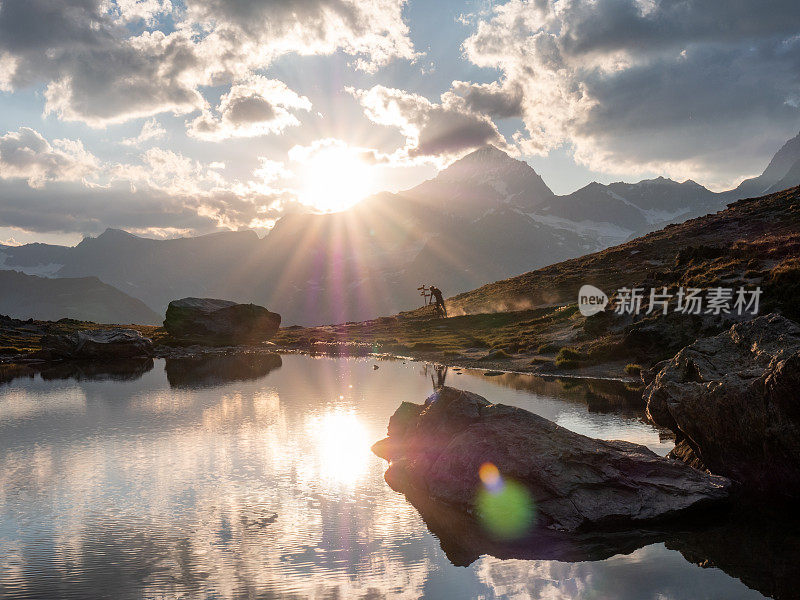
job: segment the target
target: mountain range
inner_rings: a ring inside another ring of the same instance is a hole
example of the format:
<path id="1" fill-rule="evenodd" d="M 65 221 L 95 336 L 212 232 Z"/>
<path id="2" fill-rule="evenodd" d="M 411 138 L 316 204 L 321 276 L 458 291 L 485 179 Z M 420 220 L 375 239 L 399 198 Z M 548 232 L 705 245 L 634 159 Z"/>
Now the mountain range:
<path id="1" fill-rule="evenodd" d="M 663 227 L 720 210 L 737 199 L 761 195 L 800 184 L 800 134 L 778 151 L 762 174 L 727 192 L 715 193 L 691 180 L 680 183 L 663 177 L 634 183 L 590 184 L 568 195 L 555 195 L 532 167 L 491 146 L 469 153 L 432 179 L 404 192 L 376 194 L 344 212 L 328 214 L 289 214 L 280 219 L 268 235 L 260 239 L 254 231 L 226 232 L 190 238 L 152 240 L 111 228 L 95 238 L 88 237 L 74 247 L 33 244 L 14 247 L 0 246 L 0 267 L 33 275 L 63 278 L 95 277 L 152 309 L 148 322 L 156 322 L 170 300 L 187 296 L 208 296 L 261 304 L 282 314 L 285 324 L 302 323 L 308 325 L 361 320 L 415 307 L 422 301 L 415 288 L 433 282 L 449 296 L 570 258 L 601 250 Z"/>

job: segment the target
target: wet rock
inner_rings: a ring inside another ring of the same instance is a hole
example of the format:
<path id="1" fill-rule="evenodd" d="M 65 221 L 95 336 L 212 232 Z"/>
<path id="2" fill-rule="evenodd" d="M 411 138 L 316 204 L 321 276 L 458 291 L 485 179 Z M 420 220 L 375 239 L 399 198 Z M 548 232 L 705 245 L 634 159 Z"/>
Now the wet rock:
<path id="1" fill-rule="evenodd" d="M 151 356 L 153 349 L 153 342 L 133 329 L 116 328 L 112 329 L 79 331 L 72 333 L 44 335 L 41 339 L 42 349 L 54 358 L 77 360 L 112 360 Z"/>
<path id="2" fill-rule="evenodd" d="M 483 485 L 478 475 L 481 464 L 490 463 L 496 466 L 503 480 L 515 481 L 529 492 L 537 513 L 537 527 L 558 531 L 576 531 L 596 527 L 640 523 L 671 517 L 727 498 L 730 485 L 729 479 L 704 473 L 675 460 L 660 457 L 643 446 L 627 442 L 597 440 L 569 431 L 544 418 L 519 408 L 491 403 L 476 394 L 443 386 L 421 406 L 404 403 L 390 421 L 389 437 L 372 446 L 375 453 L 391 462 L 384 478 L 397 491 L 420 490 L 430 497 L 470 511 L 475 508 L 476 496 Z"/>
<path id="3" fill-rule="evenodd" d="M 664 363 L 645 391 L 648 415 L 657 424 L 670 428 L 675 432 L 677 443 L 672 455 L 690 464 L 703 466 L 712 472 L 732 478 L 752 492 L 794 496 L 800 495 L 800 399 L 797 392 L 800 387 L 800 326 L 777 314 L 769 314 L 745 323 L 738 323 L 719 335 L 698 340 Z"/>
<path id="4" fill-rule="evenodd" d="M 273 337 L 280 327 L 281 318 L 279 314 L 271 312 L 264 307 L 253 304 L 240 304 L 225 300 L 202 298 L 186 298 L 169 302 L 163 327 L 174 337 L 185 339 L 200 339 L 215 343 L 253 343 L 265 341 Z"/>

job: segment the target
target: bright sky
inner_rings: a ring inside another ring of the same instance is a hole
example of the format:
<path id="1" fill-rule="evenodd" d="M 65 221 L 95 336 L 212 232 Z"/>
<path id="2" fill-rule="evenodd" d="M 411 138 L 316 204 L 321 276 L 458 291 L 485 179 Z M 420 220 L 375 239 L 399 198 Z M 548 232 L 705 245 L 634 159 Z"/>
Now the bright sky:
<path id="1" fill-rule="evenodd" d="M 800 129 L 800 6 L 793 0 L 730 3 L 724 0 L 594 0 L 523 1 L 383 0 L 0 0 L 0 241 L 73 243 L 112 226 L 153 237 L 171 237 L 228 229 L 254 228 L 263 234 L 288 210 L 343 210 L 372 192 L 410 188 L 469 151 L 489 142 L 530 163 L 557 193 L 568 193 L 590 182 L 632 181 L 661 175 L 723 189 L 761 171 L 777 148 Z"/>

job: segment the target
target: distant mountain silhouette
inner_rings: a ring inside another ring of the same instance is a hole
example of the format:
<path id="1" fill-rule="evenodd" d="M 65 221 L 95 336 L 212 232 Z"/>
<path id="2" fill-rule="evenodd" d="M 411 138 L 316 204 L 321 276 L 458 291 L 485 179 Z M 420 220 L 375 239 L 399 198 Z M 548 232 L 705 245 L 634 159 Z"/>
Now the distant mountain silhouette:
<path id="1" fill-rule="evenodd" d="M 72 248 L 36 244 L 0 248 L 0 268 L 61 277 L 94 276 L 143 302 L 162 315 L 169 300 L 190 296 L 226 298 L 263 305 L 282 314 L 284 323 L 321 324 L 365 319 L 414 307 L 421 301 L 415 289 L 422 284 L 436 283 L 448 296 L 550 264 L 594 252 L 675 223 L 718 211 L 737 199 L 800 184 L 800 134 L 780 149 L 761 176 L 745 181 L 734 190 L 717 194 L 690 180 L 682 183 L 662 178 L 634 183 L 590 184 L 570 194 L 556 197 L 532 167 L 489 145 L 467 155 L 431 179 L 405 192 L 376 194 L 341 214 L 290 214 L 283 217 L 263 240 L 252 231 L 226 232 L 192 238 L 154 240 L 111 229 Z"/>
<path id="2" fill-rule="evenodd" d="M 69 278 L 48 278 L 29 275 L 14 271 L 0 271 L 0 314 L 22 319 L 34 318 L 45 320 L 57 320 L 63 318 L 69 318 L 106 323 L 127 324 L 132 323 L 153 324 L 159 321 L 160 317 L 140 300 L 133 298 L 113 287 L 102 282 L 97 277 Z"/>

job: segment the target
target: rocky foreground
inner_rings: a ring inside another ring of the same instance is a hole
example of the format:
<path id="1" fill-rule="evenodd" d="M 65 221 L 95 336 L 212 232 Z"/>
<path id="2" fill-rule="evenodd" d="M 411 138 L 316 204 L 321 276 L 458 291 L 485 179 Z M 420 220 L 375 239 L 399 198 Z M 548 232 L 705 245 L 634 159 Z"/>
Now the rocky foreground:
<path id="1" fill-rule="evenodd" d="M 746 492 L 762 495 L 799 497 L 800 491 L 800 326 L 778 314 L 769 314 L 746 323 L 735 324 L 728 330 L 715 336 L 700 339 L 683 349 L 671 359 L 657 365 L 649 374 L 650 383 L 645 391 L 648 417 L 655 423 L 670 429 L 676 434 L 676 446 L 670 455 L 696 467 L 729 477 L 741 484 Z"/>
<path id="2" fill-rule="evenodd" d="M 530 412 L 514 407 L 492 403 L 474 393 L 443 387 L 421 404 L 403 403 L 390 420 L 387 438 L 374 445 L 375 453 L 391 462 L 385 476 L 388 483 L 397 491 L 420 490 L 431 498 L 472 511 L 480 490 L 505 481 L 521 485 L 531 494 L 538 528 L 571 532 L 601 527 L 629 526 L 665 519 L 724 500 L 728 495 L 731 483 L 727 478 L 704 473 L 678 461 L 658 456 L 644 446 L 627 442 L 597 440 L 572 432 Z M 478 473 L 485 464 L 493 465 L 500 479 L 487 482 Z"/>

